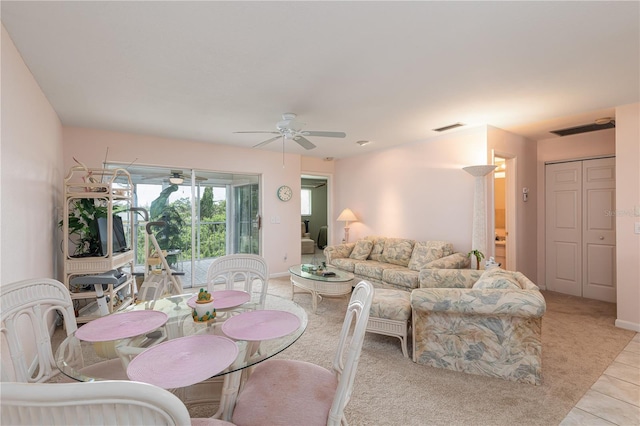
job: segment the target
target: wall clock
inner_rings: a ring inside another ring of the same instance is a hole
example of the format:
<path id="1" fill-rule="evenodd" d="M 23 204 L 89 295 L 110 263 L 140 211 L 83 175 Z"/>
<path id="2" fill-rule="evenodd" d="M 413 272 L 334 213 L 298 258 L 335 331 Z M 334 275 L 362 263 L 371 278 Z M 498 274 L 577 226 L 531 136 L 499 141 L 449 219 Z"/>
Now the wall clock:
<path id="1" fill-rule="evenodd" d="M 292 190 L 289 186 L 283 185 L 283 186 L 279 187 L 277 191 L 277 195 L 280 200 L 284 201 L 288 201 L 291 199 L 293 194 Z"/>

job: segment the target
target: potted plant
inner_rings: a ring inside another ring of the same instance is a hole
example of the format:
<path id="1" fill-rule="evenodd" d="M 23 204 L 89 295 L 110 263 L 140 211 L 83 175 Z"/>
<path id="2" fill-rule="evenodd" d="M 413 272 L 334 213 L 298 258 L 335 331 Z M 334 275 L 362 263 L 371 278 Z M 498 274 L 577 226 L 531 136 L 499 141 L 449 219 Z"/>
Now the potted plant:
<path id="1" fill-rule="evenodd" d="M 475 249 L 469 252 L 467 256 L 470 257 L 471 257 L 471 255 L 475 256 L 476 260 L 476 269 L 479 270 L 480 268 L 480 264 L 481 260 L 485 257 L 483 253 L 479 250 Z"/>
<path id="2" fill-rule="evenodd" d="M 75 246 L 72 256 L 102 256 L 102 242 L 99 232 L 98 219 L 107 217 L 108 209 L 106 200 L 99 198 L 79 198 L 70 202 L 69 208 L 68 227 L 68 237 Z M 113 214 L 125 211 L 127 207 L 121 206 L 113 206 Z M 58 224 L 59 227 L 63 227 L 62 219 Z"/>
<path id="3" fill-rule="evenodd" d="M 80 198 L 73 201 L 73 205 L 70 207 L 68 221 L 68 236 L 76 246 L 73 255 L 77 256 L 81 255 L 88 256 L 94 255 L 99 256 L 101 252 L 101 243 L 97 223 L 97 219 L 102 218 L 106 218 L 108 209 L 105 203 L 100 203 L 100 199 L 84 198 Z M 63 227 L 63 221 L 59 221 L 59 226 Z"/>

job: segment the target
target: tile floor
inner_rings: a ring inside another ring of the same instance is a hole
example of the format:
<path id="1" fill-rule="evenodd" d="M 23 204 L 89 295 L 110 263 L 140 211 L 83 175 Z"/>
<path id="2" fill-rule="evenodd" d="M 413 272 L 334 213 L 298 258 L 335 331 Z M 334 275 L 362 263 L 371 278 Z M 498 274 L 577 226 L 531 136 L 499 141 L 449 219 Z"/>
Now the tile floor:
<path id="1" fill-rule="evenodd" d="M 631 341 L 570 412 L 560 426 L 616 425 L 625 426 L 640 425 L 640 332 Z"/>

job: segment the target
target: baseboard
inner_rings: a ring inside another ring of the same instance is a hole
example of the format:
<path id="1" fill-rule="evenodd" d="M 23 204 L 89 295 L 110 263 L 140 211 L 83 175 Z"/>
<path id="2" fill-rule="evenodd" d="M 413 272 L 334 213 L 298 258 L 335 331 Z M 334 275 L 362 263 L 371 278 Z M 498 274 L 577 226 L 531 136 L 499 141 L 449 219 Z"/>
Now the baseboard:
<path id="1" fill-rule="evenodd" d="M 637 332 L 640 332 L 640 324 L 638 323 L 634 323 L 627 321 L 616 319 L 615 322 L 615 326 L 619 328 L 625 329 Z"/>
<path id="2" fill-rule="evenodd" d="M 290 274 L 287 270 L 286 272 L 283 272 L 270 274 L 270 278 L 275 278 L 286 277 L 290 276 Z"/>

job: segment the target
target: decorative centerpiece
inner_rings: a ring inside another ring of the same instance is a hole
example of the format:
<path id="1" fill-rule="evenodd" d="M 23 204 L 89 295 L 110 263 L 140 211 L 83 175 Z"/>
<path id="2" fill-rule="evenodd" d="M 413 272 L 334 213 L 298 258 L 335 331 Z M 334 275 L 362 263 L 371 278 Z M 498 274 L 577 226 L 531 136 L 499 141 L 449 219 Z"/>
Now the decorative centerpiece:
<path id="1" fill-rule="evenodd" d="M 304 272 L 311 273 L 315 273 L 317 270 L 317 266 L 316 266 L 313 264 L 302 264 L 301 266 L 301 270 Z"/>
<path id="2" fill-rule="evenodd" d="M 214 319 L 216 316 L 216 311 L 214 305 L 214 301 L 209 292 L 205 289 L 201 288 L 198 294 L 192 314 L 194 321 L 199 322 L 205 322 Z"/>

